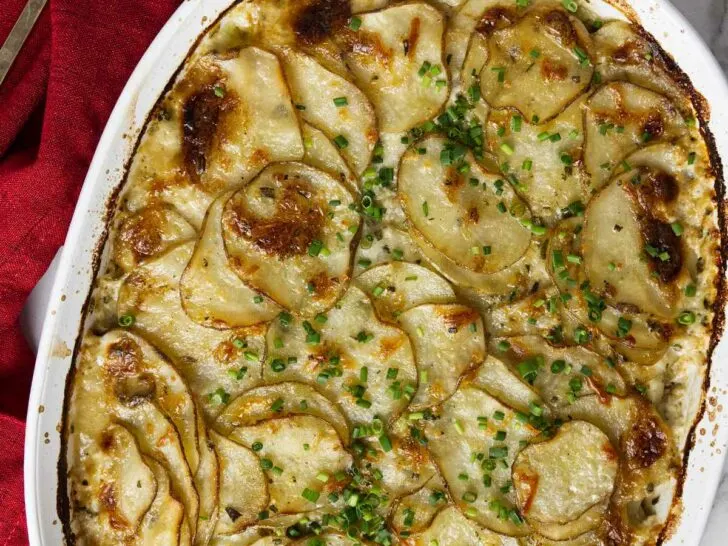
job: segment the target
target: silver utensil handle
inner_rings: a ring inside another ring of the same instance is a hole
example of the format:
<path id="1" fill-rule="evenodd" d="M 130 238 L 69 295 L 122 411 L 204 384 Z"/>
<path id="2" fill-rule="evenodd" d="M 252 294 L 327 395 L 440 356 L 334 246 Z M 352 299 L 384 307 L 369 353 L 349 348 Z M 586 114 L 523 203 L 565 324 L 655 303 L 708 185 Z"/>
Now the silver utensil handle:
<path id="1" fill-rule="evenodd" d="M 48 0 L 29 0 L 0 50 L 0 85 L 2 84 L 13 63 L 46 4 Z"/>

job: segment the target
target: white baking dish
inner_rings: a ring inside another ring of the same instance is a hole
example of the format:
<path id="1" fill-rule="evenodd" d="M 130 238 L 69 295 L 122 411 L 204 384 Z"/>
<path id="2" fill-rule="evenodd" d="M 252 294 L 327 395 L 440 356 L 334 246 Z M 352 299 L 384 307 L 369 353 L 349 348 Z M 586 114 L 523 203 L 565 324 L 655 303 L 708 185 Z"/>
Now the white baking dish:
<path id="1" fill-rule="evenodd" d="M 188 0 L 183 3 L 149 48 L 132 75 L 109 120 L 88 173 L 70 228 L 47 310 L 37 358 L 28 412 L 25 451 L 25 495 L 30 545 L 56 546 L 64 542 L 57 509 L 58 473 L 57 467 L 61 445 L 60 430 L 67 376 L 93 276 L 97 250 L 102 242 L 107 218 L 107 204 L 122 180 L 126 164 L 149 112 L 198 37 L 234 0 Z M 728 341 L 726 337 L 715 351 L 705 414 L 696 428 L 695 444 L 690 454 L 683 497 L 683 515 L 666 544 L 673 546 L 699 544 L 719 480 L 728 441 L 728 411 L 721 411 L 721 406 L 728 410 Z M 644 26 L 677 61 L 712 107 L 710 127 L 721 155 L 728 158 L 728 85 L 719 66 L 698 35 L 667 0 L 632 0 L 634 10 Z M 593 6 L 602 0 L 591 0 L 591 6 L 615 13 L 609 6 Z"/>

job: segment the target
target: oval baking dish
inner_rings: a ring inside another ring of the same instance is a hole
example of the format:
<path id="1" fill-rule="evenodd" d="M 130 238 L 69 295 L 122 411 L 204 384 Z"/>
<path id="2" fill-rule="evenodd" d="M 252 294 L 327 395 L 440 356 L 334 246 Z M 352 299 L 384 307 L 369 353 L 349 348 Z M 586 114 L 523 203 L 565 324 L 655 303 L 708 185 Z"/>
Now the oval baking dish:
<path id="1" fill-rule="evenodd" d="M 90 291 L 99 267 L 107 261 L 104 248 L 114 200 L 124 179 L 128 164 L 150 114 L 200 37 L 235 1 L 229 0 L 188 0 L 182 4 L 151 45 L 129 80 L 107 124 L 85 181 L 69 231 L 48 307 L 37 357 L 27 421 L 25 461 L 25 497 L 30 542 L 33 546 L 62 544 L 64 539 L 61 518 L 65 512 L 64 488 L 59 485 L 65 466 L 58 463 L 64 455 L 60 432 L 68 386 L 67 378 L 83 331 Z M 728 157 L 728 111 L 722 107 L 728 92 L 728 85 L 719 66 L 697 34 L 667 0 L 640 0 L 630 7 L 622 0 L 592 0 L 589 6 L 607 19 L 634 17 L 676 62 L 706 101 L 695 105 L 707 116 L 707 143 L 715 147 L 713 156 L 718 180 L 723 181 L 719 155 Z M 724 338 L 715 349 L 703 411 L 688 441 L 680 504 L 664 538 L 663 544 L 698 545 L 719 480 L 728 441 L 728 418 L 722 408 L 728 405 L 728 343 Z M 697 382 L 690 387 L 699 393 L 705 386 Z"/>

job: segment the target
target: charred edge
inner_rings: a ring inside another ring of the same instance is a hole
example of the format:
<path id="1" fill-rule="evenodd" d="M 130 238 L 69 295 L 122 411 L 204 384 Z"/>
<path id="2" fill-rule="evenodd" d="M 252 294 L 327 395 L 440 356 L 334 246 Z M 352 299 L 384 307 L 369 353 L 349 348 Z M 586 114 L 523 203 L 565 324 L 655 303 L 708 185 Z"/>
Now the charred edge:
<path id="1" fill-rule="evenodd" d="M 682 498 L 690 455 L 695 445 L 697 427 L 704 415 L 706 407 L 705 394 L 709 391 L 714 352 L 723 334 L 725 325 L 725 307 L 728 302 L 725 279 L 726 269 L 726 256 L 728 252 L 728 225 L 726 219 L 726 206 L 724 202 L 726 194 L 724 172 L 714 136 L 708 125 L 710 117 L 710 107 L 705 98 L 696 88 L 689 77 L 651 34 L 642 27 L 634 11 L 621 0 L 605 0 L 622 11 L 635 26 L 636 31 L 644 38 L 659 55 L 673 79 L 689 98 L 696 112 L 700 127 L 700 131 L 707 148 L 713 174 L 715 178 L 716 205 L 718 213 L 718 225 L 720 233 L 719 253 L 716 257 L 718 268 L 716 283 L 717 295 L 712 309 L 714 314 L 710 344 L 707 353 L 707 366 L 703 389 L 703 399 L 687 438 L 684 451 L 682 464 L 677 481 L 675 496 L 670 514 L 656 542 L 656 546 L 663 546 L 679 523 L 680 511 L 675 510 Z"/>
<path id="2" fill-rule="evenodd" d="M 77 370 L 76 366 L 87 323 L 89 311 L 96 282 L 102 263 L 103 252 L 109 238 L 111 225 L 122 192 L 127 183 L 132 162 L 140 145 L 142 139 L 150 123 L 155 117 L 164 101 L 176 82 L 178 77 L 201 42 L 216 25 L 231 11 L 244 0 L 236 0 L 213 21 L 201 31 L 197 38 L 191 45 L 186 55 L 168 81 L 148 115 L 137 136 L 124 167 L 124 176 L 107 200 L 105 207 L 104 230 L 94 249 L 92 260 L 92 283 L 81 310 L 77 335 L 74 347 L 71 366 L 67 375 L 64 391 L 63 413 L 60 430 L 60 448 L 57 466 L 58 484 L 56 506 L 66 546 L 74 546 L 78 544 L 71 528 L 70 507 L 67 477 L 68 468 L 66 455 L 67 451 L 67 433 L 70 399 Z"/>

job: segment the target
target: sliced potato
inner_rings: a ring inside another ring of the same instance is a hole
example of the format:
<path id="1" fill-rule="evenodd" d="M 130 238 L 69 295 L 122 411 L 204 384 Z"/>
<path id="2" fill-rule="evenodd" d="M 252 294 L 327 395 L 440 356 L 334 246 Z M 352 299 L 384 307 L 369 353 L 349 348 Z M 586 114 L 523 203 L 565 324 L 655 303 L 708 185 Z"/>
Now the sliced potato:
<path id="1" fill-rule="evenodd" d="M 422 532 L 430 527 L 432 521 L 439 511 L 443 509 L 443 505 L 446 501 L 446 486 L 439 474 L 435 473 L 421 488 L 399 499 L 393 509 L 392 524 L 395 531 L 402 535 Z"/>
<path id="2" fill-rule="evenodd" d="M 355 287 L 350 287 L 338 304 L 318 320 L 304 321 L 283 315 L 273 322 L 267 334 L 269 358 L 264 370 L 264 378 L 267 382 L 296 381 L 313 385 L 331 400 L 336 400 L 350 423 L 370 423 L 374 416 L 379 416 L 386 422 L 400 413 L 408 404 L 417 387 L 417 371 L 410 342 L 406 334 L 400 329 L 382 322 L 377 318 L 370 300 L 362 291 Z"/>
<path id="3" fill-rule="evenodd" d="M 486 329 L 491 336 L 507 336 L 537 334 L 546 334 L 561 325 L 562 318 L 559 309 L 560 300 L 558 291 L 555 287 L 551 286 L 546 289 L 531 292 L 531 294 L 515 301 L 506 301 L 494 306 L 490 306 L 485 313 L 485 319 Z M 540 284 L 533 286 L 540 289 Z"/>
<path id="4" fill-rule="evenodd" d="M 526 520 L 554 524 L 565 524 L 577 519 L 594 506 L 609 498 L 613 490 L 618 468 L 618 454 L 606 435 L 598 427 L 582 421 L 573 421 L 563 425 L 552 439 L 530 445 L 518 454 L 513 466 L 513 479 L 520 509 Z"/>
<path id="5" fill-rule="evenodd" d="M 552 118 L 560 112 L 590 85 L 594 70 L 591 58 L 591 39 L 580 21 L 559 7 L 552 6 L 539 10 L 532 10 L 511 26 L 493 31 L 488 40 L 490 55 L 481 75 L 481 90 L 486 101 L 495 108 L 510 107 L 518 109 L 527 120 L 535 119 L 542 122 Z"/>
<path id="6" fill-rule="evenodd" d="M 346 473 L 352 463 L 352 457 L 346 450 L 336 430 L 327 421 L 311 415 L 295 415 L 287 417 L 275 418 L 253 425 L 236 428 L 229 437 L 251 449 L 255 445 L 269 483 L 270 502 L 276 506 L 279 514 L 300 513 L 324 506 L 331 501 L 326 497 L 329 493 L 342 490 L 348 480 L 348 475 L 342 480 L 334 476 L 340 472 Z M 269 464 L 263 466 L 266 459 Z"/>
<path id="7" fill-rule="evenodd" d="M 249 326 L 270 320 L 280 312 L 280 307 L 271 300 L 251 288 L 242 281 L 229 264 L 222 232 L 222 218 L 225 205 L 234 192 L 227 192 L 214 201 L 208 211 L 202 231 L 192 256 L 180 281 L 180 294 L 184 309 L 191 319 L 205 326 L 220 329 L 226 329 Z"/>
<path id="8" fill-rule="evenodd" d="M 415 546 L 429 546 L 433 544 L 467 546 L 516 546 L 517 542 L 511 538 L 480 527 L 466 517 L 455 506 L 448 506 L 439 512 L 428 529 L 422 533 L 414 536 L 411 543 Z"/>
<path id="9" fill-rule="evenodd" d="M 173 494 L 178 498 L 185 508 L 185 519 L 190 526 L 190 530 L 193 536 L 198 522 L 199 508 L 199 496 L 195 487 L 192 474 L 185 458 L 177 430 L 171 420 L 160 411 L 152 402 L 142 401 L 133 406 L 118 405 L 115 409 L 115 415 L 135 436 L 142 452 L 162 462 L 168 470 Z"/>
<path id="10" fill-rule="evenodd" d="M 368 167 L 378 136 L 374 108 L 361 90 L 349 81 L 325 68 L 314 59 L 294 49 L 285 48 L 281 50 L 281 59 L 294 102 L 302 107 L 301 116 L 305 121 L 324 132 L 329 139 L 346 143 L 338 146 L 340 151 L 356 174 L 360 175 Z"/>
<path id="11" fill-rule="evenodd" d="M 289 382 L 284 382 L 276 384 L 258 387 L 248 391 L 234 400 L 230 404 L 218 418 L 216 422 L 216 428 L 225 435 L 230 434 L 236 427 L 253 425 L 261 421 L 275 417 L 294 415 L 312 415 L 323 419 L 330 423 L 345 442 L 349 440 L 349 427 L 344 417 L 335 404 L 319 393 L 312 387 L 303 383 Z"/>
<path id="12" fill-rule="evenodd" d="M 612 305 L 629 304 L 637 308 L 668 319 L 674 314 L 677 292 L 675 285 L 664 280 L 670 281 L 679 273 L 682 262 L 682 253 L 679 240 L 669 225 L 645 216 L 635 199 L 627 184 L 612 183 L 601 191 L 590 203 L 585 214 L 585 220 L 582 237 L 582 252 L 586 274 L 593 290 L 606 294 L 607 299 Z"/>
<path id="13" fill-rule="evenodd" d="M 351 546 L 352 540 L 346 536 L 341 534 L 328 532 L 316 537 L 323 541 L 321 544 L 327 546 Z M 308 546 L 311 539 L 303 539 L 293 543 L 295 546 Z M 366 544 L 363 541 L 362 544 Z"/>
<path id="14" fill-rule="evenodd" d="M 448 98 L 449 75 L 443 55 L 444 15 L 435 8 L 423 2 L 411 2 L 360 15 L 361 24 L 359 30 L 344 29 L 337 39 L 358 86 L 365 92 L 374 105 L 377 114 L 380 132 L 398 132 L 407 130 L 435 116 Z"/>
<path id="15" fill-rule="evenodd" d="M 206 328 L 192 321 L 183 310 L 179 292 L 179 281 L 193 253 L 193 243 L 185 243 L 135 269 L 126 279 L 120 291 L 118 309 L 119 316 L 131 317 L 133 322 L 131 329 L 150 341 L 172 361 L 189 386 L 197 403 L 201 405 L 206 416 L 213 417 L 219 413 L 230 399 L 259 382 L 261 375 L 261 361 L 265 358 L 264 333 L 262 326 L 222 331 Z"/>
<path id="16" fill-rule="evenodd" d="M 401 162 L 399 176 L 399 195 L 406 213 L 413 227 L 423 235 L 430 244 L 460 266 L 476 273 L 494 273 L 507 267 L 521 258 L 528 248 L 531 240 L 531 232 L 525 225 L 530 222 L 530 211 L 507 183 L 484 171 L 464 149 L 461 160 L 470 164 L 469 174 L 459 173 L 457 161 L 448 166 L 443 165 L 442 157 L 459 153 L 442 137 L 429 137 L 407 152 Z M 427 149 L 425 155 L 418 152 L 419 148 Z"/>
<path id="17" fill-rule="evenodd" d="M 373 478 L 388 493 L 388 497 L 392 500 L 416 491 L 437 474 L 437 469 L 432 461 L 426 446 L 422 439 L 413 437 L 411 427 L 414 421 L 408 417 L 402 416 L 388 430 L 384 428 L 384 433 L 390 441 L 392 449 L 384 450 L 381 438 L 377 438 L 378 431 L 369 431 L 373 437 L 367 440 L 368 445 L 362 460 L 363 466 L 367 475 L 378 474 Z"/>
<path id="18" fill-rule="evenodd" d="M 563 294 L 569 295 L 567 301 L 561 300 L 565 310 L 573 315 L 575 319 L 590 327 L 594 327 L 609 339 L 610 344 L 621 354 L 633 362 L 646 365 L 653 363 L 662 356 L 667 348 L 672 327 L 659 321 L 653 316 L 636 309 L 626 309 L 621 313 L 606 296 L 607 291 L 591 284 L 588 280 L 584 265 L 581 259 L 583 230 L 583 219 L 573 218 L 561 222 L 557 227 L 549 243 L 547 254 L 552 261 L 551 269 L 554 281 Z M 616 270 L 618 262 L 606 266 Z M 558 266 L 554 266 L 554 256 L 558 257 Z M 572 256 L 572 261 L 561 258 Z"/>
<path id="19" fill-rule="evenodd" d="M 450 284 L 437 274 L 426 268 L 412 263 L 396 261 L 388 264 L 371 268 L 356 278 L 355 283 L 360 289 L 370 295 L 377 314 L 383 320 L 396 323 L 401 314 L 415 307 L 425 304 L 452 303 L 456 298 L 455 293 Z"/>
<path id="20" fill-rule="evenodd" d="M 159 255 L 177 243 L 190 240 L 196 237 L 195 229 L 170 205 L 151 205 L 125 217 L 118 225 L 114 240 L 113 251 L 113 259 L 123 272 L 128 272 L 146 259 Z"/>
<path id="21" fill-rule="evenodd" d="M 480 388 L 503 403 L 515 409 L 528 414 L 535 403 L 543 408 L 543 402 L 539 395 L 528 385 L 512 372 L 509 367 L 496 357 L 488 355 L 483 363 L 473 375 L 471 379 L 474 386 Z"/>
<path id="22" fill-rule="evenodd" d="M 532 241 L 523 257 L 510 266 L 496 273 L 490 274 L 476 273 L 460 266 L 441 252 L 436 249 L 419 233 L 412 231 L 411 235 L 425 258 L 426 263 L 436 270 L 459 288 L 460 293 L 472 302 L 483 301 L 490 305 L 506 298 L 511 301 L 515 301 L 530 293 L 534 286 L 549 282 L 550 278 L 541 256 L 540 246 L 537 241 Z"/>
<path id="23" fill-rule="evenodd" d="M 496 532 L 516 536 L 527 535 L 530 530 L 515 507 L 515 494 L 511 486 L 505 487 L 510 481 L 510 468 L 521 447 L 521 441 L 529 442 L 539 433 L 531 426 L 518 420 L 515 412 L 478 388 L 465 384 L 441 406 L 438 419 L 425 422 L 425 431 L 429 440 L 429 448 L 449 488 L 451 494 L 458 507 L 472 520 Z"/>
<path id="24" fill-rule="evenodd" d="M 133 212 L 153 199 L 177 206 L 184 217 L 196 227 L 201 226 L 205 210 L 218 194 L 252 178 L 267 164 L 278 161 L 300 160 L 305 155 L 297 117 L 279 61 L 273 54 L 254 47 L 245 47 L 231 54 L 219 55 L 213 53 L 197 60 L 176 85 L 163 105 L 164 117 L 147 131 L 131 168 L 129 189 L 125 194 L 126 206 Z"/>
<path id="25" fill-rule="evenodd" d="M 213 444 L 210 440 L 201 411 L 198 410 L 198 427 L 199 433 L 198 438 L 200 454 L 200 464 L 194 476 L 194 480 L 200 501 L 199 512 L 200 516 L 195 537 L 195 544 L 204 545 L 209 543 L 217 525 L 220 516 L 219 505 L 219 497 L 221 473 L 219 462 Z"/>
<path id="26" fill-rule="evenodd" d="M 605 23 L 593 36 L 596 54 L 596 68 L 604 81 L 623 80 L 647 88 L 667 96 L 680 105 L 682 109 L 692 110 L 691 101 L 685 90 L 674 78 L 672 63 L 667 62 L 660 51 L 631 23 L 619 20 L 613 20 Z"/>
<path id="27" fill-rule="evenodd" d="M 396 260 L 419 264 L 423 260 L 418 246 L 407 232 L 393 226 L 385 225 L 379 230 L 363 236 L 357 249 L 354 264 L 354 277 L 371 267 L 382 264 L 389 263 Z"/>
<path id="28" fill-rule="evenodd" d="M 223 236 L 231 266 L 244 281 L 260 290 L 285 308 L 306 315 L 313 315 L 330 307 L 345 290 L 350 276 L 351 246 L 360 221 L 359 216 L 348 207 L 354 202 L 350 193 L 328 174 L 300 163 L 272 165 L 251 183 L 233 195 L 225 206 L 223 214 Z"/>
<path id="29" fill-rule="evenodd" d="M 83 451 L 77 445 L 72 453 L 76 454 L 69 465 L 69 490 L 76 531 L 100 544 L 117 545 L 119 541 L 132 539 L 154 501 L 157 490 L 157 485 L 153 471 L 145 463 L 133 435 L 122 426 L 110 425 L 100 430 L 94 430 L 82 424 L 83 419 L 73 419 L 77 442 L 84 442 Z M 84 413 L 90 409 L 86 404 L 86 397 L 90 394 L 76 389 L 73 410 Z M 98 410 L 98 400 L 94 400 L 96 410 Z"/>
<path id="30" fill-rule="evenodd" d="M 305 151 L 303 162 L 327 173 L 338 180 L 343 184 L 355 195 L 358 190 L 358 177 L 354 175 L 336 146 L 322 131 L 305 122 L 302 127 L 302 133 L 304 140 L 304 147 Z"/>
<path id="31" fill-rule="evenodd" d="M 626 82 L 614 82 L 602 86 L 591 96 L 586 104 L 585 126 L 586 130 L 584 157 L 585 168 L 591 176 L 592 189 L 597 190 L 606 184 L 612 175 L 631 170 L 629 163 L 622 163 L 626 156 L 645 145 L 660 140 L 670 140 L 684 135 L 688 130 L 680 114 L 671 102 L 663 96 L 654 92 Z"/>
<path id="32" fill-rule="evenodd" d="M 586 97 L 580 97 L 546 124 L 533 124 L 519 112 L 507 109 L 492 111 L 486 127 L 489 148 L 497 154 L 499 164 L 509 169 L 507 175 L 519 194 L 529 205 L 533 214 L 546 220 L 550 223 L 562 215 L 563 211 L 572 203 L 588 201 L 587 181 L 581 165 L 582 149 L 584 138 L 583 110 Z"/>
<path id="33" fill-rule="evenodd" d="M 484 332 L 482 319 L 476 311 L 469 307 L 458 304 L 425 304 L 411 309 L 399 316 L 399 324 L 409 336 L 413 347 L 419 373 L 419 385 L 418 390 L 411 404 L 411 409 L 421 409 L 437 404 L 452 395 L 456 390 L 462 375 L 480 365 L 486 357 Z"/>
<path id="34" fill-rule="evenodd" d="M 462 88 L 470 94 L 470 90 L 474 88 L 479 89 L 481 73 L 486 65 L 489 57 L 488 42 L 486 36 L 476 32 L 471 35 L 470 40 L 462 69 L 461 82 Z M 490 107 L 481 95 L 476 102 L 472 114 L 483 126 L 485 126 L 490 112 Z"/>
<path id="35" fill-rule="evenodd" d="M 211 438 L 214 443 L 220 466 L 220 472 L 219 519 L 215 530 L 216 534 L 232 534 L 240 531 L 258 520 L 258 514 L 268 506 L 269 498 L 267 479 L 260 465 L 260 461 L 250 449 L 223 437 L 211 431 Z"/>
<path id="36" fill-rule="evenodd" d="M 556 347 L 540 336 L 519 336 L 507 338 L 493 338 L 490 342 L 490 350 L 507 364 L 523 380 L 532 385 L 536 393 L 552 408 L 566 408 L 578 398 L 595 394 L 605 397 L 609 394 L 622 395 L 626 392 L 626 385 L 618 371 L 610 366 L 605 358 L 581 346 L 571 347 Z"/>
<path id="37" fill-rule="evenodd" d="M 153 503 L 142 520 L 138 535 L 135 544 L 142 546 L 178 546 L 182 527 L 186 522 L 184 518 L 184 506 L 172 496 L 169 479 L 165 469 L 160 463 L 149 457 L 145 457 L 144 461 L 154 474 L 157 485 L 157 493 Z"/>

